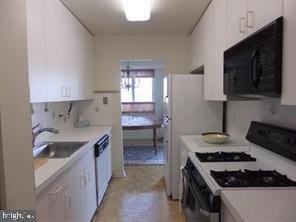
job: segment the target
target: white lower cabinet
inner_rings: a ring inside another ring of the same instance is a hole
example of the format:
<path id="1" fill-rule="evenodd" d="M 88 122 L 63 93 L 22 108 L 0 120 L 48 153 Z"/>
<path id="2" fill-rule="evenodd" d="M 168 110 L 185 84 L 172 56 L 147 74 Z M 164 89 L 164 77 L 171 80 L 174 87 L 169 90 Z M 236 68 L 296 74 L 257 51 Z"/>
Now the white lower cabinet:
<path id="1" fill-rule="evenodd" d="M 85 201 L 85 207 L 84 205 L 85 211 L 85 217 L 83 221 L 90 221 L 94 213 L 94 209 L 98 208 L 97 207 L 96 190 L 96 185 L 95 166 L 93 161 L 87 165 L 83 171 L 85 179 L 86 179 L 86 184 L 84 187 L 85 191 L 84 189 L 85 197 L 84 195 Z"/>
<path id="2" fill-rule="evenodd" d="M 38 222 L 86 222 L 90 221 L 95 212 L 97 207 L 96 198 L 95 168 L 94 155 L 93 150 L 90 150 L 89 152 L 68 169 L 39 194 L 37 196 L 37 216 Z"/>
<path id="3" fill-rule="evenodd" d="M 40 210 L 41 212 L 39 213 L 37 208 L 37 219 L 38 221 L 47 222 L 53 222 L 51 221 L 59 222 L 66 221 L 65 212 L 63 207 L 64 203 L 63 194 L 62 196 L 62 191 L 63 190 L 59 191 L 55 194 L 49 194 L 47 198 L 52 200 L 50 205 L 46 206 L 48 207 L 44 209 L 41 208 Z M 38 201 L 37 202 L 39 205 Z"/>
<path id="4" fill-rule="evenodd" d="M 228 207 L 222 202 L 221 205 L 221 222 L 236 222 L 241 220 L 239 219 L 237 219 L 232 213 Z"/>
<path id="5" fill-rule="evenodd" d="M 85 186 L 85 180 L 82 175 L 80 175 L 72 180 L 71 182 L 63 192 L 64 204 L 63 208 L 65 209 L 65 215 L 66 221 L 77 222 L 84 221 L 85 216 L 84 214 L 86 210 L 85 198 L 84 197 L 85 193 L 83 189 L 83 186 Z"/>

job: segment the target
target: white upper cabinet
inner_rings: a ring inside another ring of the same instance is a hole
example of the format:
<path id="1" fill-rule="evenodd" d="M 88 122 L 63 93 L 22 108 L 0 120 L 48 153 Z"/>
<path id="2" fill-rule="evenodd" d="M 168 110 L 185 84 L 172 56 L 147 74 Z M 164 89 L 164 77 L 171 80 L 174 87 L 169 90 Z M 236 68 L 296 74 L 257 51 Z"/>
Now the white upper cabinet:
<path id="1" fill-rule="evenodd" d="M 202 19 L 204 24 L 204 37 L 205 41 L 203 46 L 204 64 L 204 84 L 208 87 L 204 87 L 204 97 L 206 100 L 212 97 L 214 92 L 212 90 L 212 86 L 214 77 L 213 76 L 215 68 L 214 68 L 213 64 L 213 60 L 214 52 L 213 53 L 214 48 L 213 44 L 208 44 L 209 42 L 213 43 L 215 33 L 214 26 L 214 6 L 213 1 L 209 6 Z"/>
<path id="2" fill-rule="evenodd" d="M 48 97 L 46 101 L 63 101 L 63 95 L 62 88 L 64 85 L 64 76 L 65 72 L 64 67 L 64 59 L 66 55 L 64 44 L 64 37 L 63 33 L 64 27 L 63 22 L 63 4 L 59 1 L 45 0 L 45 25 L 46 51 L 46 73 L 47 79 L 45 83 L 38 83 L 42 85 L 47 85 Z"/>
<path id="3" fill-rule="evenodd" d="M 296 66 L 296 46 L 295 42 L 296 38 L 296 0 L 284 0 L 284 23 L 283 56 L 283 64 L 282 87 L 282 105 L 296 105 L 296 95 L 295 91 L 296 81 L 296 72 L 295 74 Z"/>
<path id="4" fill-rule="evenodd" d="M 80 63 L 82 62 L 79 58 L 80 51 L 79 50 L 82 39 L 79 38 L 79 26 L 78 21 L 74 18 L 70 12 L 65 10 L 64 17 L 64 28 L 63 32 L 65 37 L 64 46 L 66 53 L 64 60 L 64 67 L 65 71 L 64 80 L 64 85 L 67 90 L 67 97 L 69 100 L 73 99 L 78 98 L 78 85 L 80 81 L 80 74 L 81 74 L 79 69 L 81 65 Z"/>
<path id="5" fill-rule="evenodd" d="M 204 64 L 204 60 L 205 44 L 205 33 L 206 31 L 204 30 L 205 26 L 205 23 L 203 18 L 196 27 L 190 38 L 192 48 L 191 46 L 192 67 L 192 70 L 194 70 L 198 68 Z"/>
<path id="6" fill-rule="evenodd" d="M 227 0 L 226 15 L 227 20 L 226 23 L 226 48 L 228 48 L 240 41 L 247 36 L 246 19 L 247 4 L 247 0 Z"/>
<path id="7" fill-rule="evenodd" d="M 227 0 L 227 47 L 228 48 L 242 40 L 244 38 L 258 30 L 274 20 L 279 17 L 283 15 L 283 0 Z"/>
<path id="8" fill-rule="evenodd" d="M 282 16 L 283 14 L 283 0 L 248 0 L 247 12 L 246 17 L 246 25 L 248 29 L 248 34 L 251 34 L 264 26 L 268 24 L 277 18 Z"/>
<path id="9" fill-rule="evenodd" d="M 92 85 L 93 79 L 93 38 L 81 24 L 59 0 L 44 0 L 36 1 L 30 0 L 27 4 L 28 54 L 31 103 L 38 102 L 63 101 L 92 99 L 93 93 L 93 89 Z"/>
<path id="10" fill-rule="evenodd" d="M 27 38 L 28 50 L 29 84 L 31 93 L 30 94 L 30 102 L 41 102 L 47 100 L 47 88 L 43 86 L 46 81 L 46 69 L 45 40 L 45 35 L 44 31 L 45 23 L 45 7 L 43 1 L 37 1 L 31 0 L 27 2 Z"/>
<path id="11" fill-rule="evenodd" d="M 204 89 L 204 96 L 205 100 L 210 100 L 223 101 L 227 99 L 223 92 L 223 77 L 224 67 L 223 54 L 225 49 L 226 41 L 226 0 L 220 0 L 218 1 L 213 1 L 209 7 L 211 20 L 210 22 L 212 27 L 207 38 L 212 42 L 212 44 L 208 44 L 208 48 L 207 57 L 204 68 L 205 72 L 204 73 L 205 88 Z"/>
<path id="12" fill-rule="evenodd" d="M 224 56 L 224 51 L 242 40 L 279 17 L 283 15 L 283 0 L 213 0 L 206 11 L 190 38 L 191 42 L 192 70 L 204 65 L 204 96 L 205 100 L 210 100 L 223 101 L 227 99 L 223 92 Z M 283 86 L 290 84 L 289 80 L 293 79 L 292 75 L 289 77 L 283 77 Z M 291 100 L 286 94 L 290 94 L 286 88 L 283 92 L 284 97 L 283 101 Z M 289 8 L 286 13 L 288 15 L 295 21 L 295 17 L 291 15 L 296 12 Z M 291 47 L 283 53 L 288 57 L 293 53 Z M 285 37 L 287 42 L 292 37 Z M 295 70 L 296 68 L 286 68 L 287 69 Z M 295 24 L 287 24 L 295 27 Z M 290 60 L 284 59 L 284 63 Z M 286 3 L 285 8 L 288 8 L 287 3 Z M 286 26 L 284 29 L 287 32 Z"/>

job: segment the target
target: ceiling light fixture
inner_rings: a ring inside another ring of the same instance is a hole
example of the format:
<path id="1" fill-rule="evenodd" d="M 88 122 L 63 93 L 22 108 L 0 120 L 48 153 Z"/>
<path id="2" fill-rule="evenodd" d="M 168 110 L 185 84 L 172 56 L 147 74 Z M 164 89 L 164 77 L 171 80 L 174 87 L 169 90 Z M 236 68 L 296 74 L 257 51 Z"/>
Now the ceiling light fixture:
<path id="1" fill-rule="evenodd" d="M 136 21 L 146 21 L 150 20 L 151 1 L 152 0 L 122 0 L 123 2 L 124 10 L 126 18 L 129 21 L 135 22 Z"/>

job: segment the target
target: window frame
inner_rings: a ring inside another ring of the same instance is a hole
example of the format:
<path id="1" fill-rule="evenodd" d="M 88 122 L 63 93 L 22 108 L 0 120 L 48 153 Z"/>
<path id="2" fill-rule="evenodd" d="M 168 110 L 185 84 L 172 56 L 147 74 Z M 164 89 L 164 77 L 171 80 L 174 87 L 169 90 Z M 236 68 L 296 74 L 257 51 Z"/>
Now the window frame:
<path id="1" fill-rule="evenodd" d="M 121 106 L 123 114 L 124 113 L 155 113 L 155 94 L 154 90 L 155 86 L 155 70 L 153 69 L 132 69 L 128 70 L 126 69 L 122 69 L 121 72 L 121 79 L 123 78 L 127 78 L 126 73 L 129 72 L 129 77 L 132 81 L 132 85 L 134 85 L 136 80 L 136 78 L 152 78 L 152 96 L 151 94 L 152 101 L 141 102 L 139 101 L 135 101 L 136 96 L 135 91 L 136 93 L 135 88 L 131 87 L 130 89 L 132 93 L 132 102 L 121 102 Z M 140 111 L 135 108 L 141 104 L 146 105 L 150 105 L 154 108 L 148 111 Z M 130 105 L 132 110 L 128 111 L 124 110 L 124 105 Z M 134 104 L 134 108 L 133 107 Z"/>

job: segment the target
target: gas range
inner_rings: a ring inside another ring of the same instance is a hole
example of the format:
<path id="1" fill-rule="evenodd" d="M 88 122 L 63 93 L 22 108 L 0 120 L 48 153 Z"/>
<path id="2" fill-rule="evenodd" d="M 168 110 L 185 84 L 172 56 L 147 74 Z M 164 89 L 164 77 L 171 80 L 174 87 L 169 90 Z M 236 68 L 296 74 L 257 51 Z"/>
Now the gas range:
<path id="1" fill-rule="evenodd" d="M 296 132 L 278 127 L 256 122 L 252 122 L 246 137 L 250 143 L 245 150 L 237 152 L 235 146 L 231 149 L 216 151 L 207 150 L 207 152 L 195 152 L 189 154 L 189 158 L 204 179 L 211 191 L 215 195 L 219 195 L 221 190 L 226 189 L 266 189 L 267 187 L 270 189 L 296 189 Z"/>
<path id="2" fill-rule="evenodd" d="M 213 149 L 213 147 L 197 149 L 189 153 L 189 157 L 185 166 L 182 170 L 183 178 L 183 186 L 188 187 L 187 194 L 185 191 L 185 201 L 183 194 L 181 201 L 187 211 L 191 209 L 186 202 L 186 198 L 188 198 L 188 193 L 195 193 L 195 197 L 201 200 L 204 206 L 199 206 L 201 212 L 218 217 L 220 210 L 220 194 L 222 190 L 233 189 L 274 189 L 287 190 L 292 189 L 296 190 L 296 131 L 293 131 L 257 122 L 252 122 L 246 137 L 249 142 L 249 146 L 236 148 L 235 146 L 225 148 L 221 147 Z M 184 182 L 187 177 L 187 182 Z"/>
<path id="3" fill-rule="evenodd" d="M 213 195 L 219 196 L 222 189 L 266 189 L 267 187 L 270 189 L 296 189 L 296 183 L 292 183 L 286 186 L 272 185 L 266 185 L 254 182 L 254 178 L 259 178 L 265 172 L 275 172 L 283 177 L 287 177 L 287 180 L 296 181 L 296 163 L 286 159 L 278 155 L 263 149 L 254 144 L 250 144 L 250 151 L 242 152 L 250 158 L 249 161 L 233 161 L 203 162 L 199 160 L 195 153 L 189 153 L 189 159 L 200 174 L 211 191 Z M 229 180 L 233 183 L 223 184 L 220 179 L 224 177 L 226 183 Z M 241 184 L 234 180 L 242 180 L 243 178 L 251 181 L 241 182 Z M 252 177 L 249 177 L 252 171 Z M 238 176 L 234 179 L 234 175 Z M 232 152 L 228 153 L 232 155 Z"/>
<path id="4" fill-rule="evenodd" d="M 254 158 L 250 155 L 245 152 L 210 152 L 202 153 L 196 152 L 195 154 L 197 158 L 198 158 L 200 162 L 243 162 L 256 161 L 256 158 Z"/>
<path id="5" fill-rule="evenodd" d="M 243 169 L 245 170 L 227 171 L 229 170 L 221 171 L 217 171 L 211 170 L 211 175 L 215 180 L 221 187 L 289 187 L 293 186 L 296 187 L 296 182 L 289 179 L 287 176 L 280 173 L 275 170 L 253 170 Z"/>

